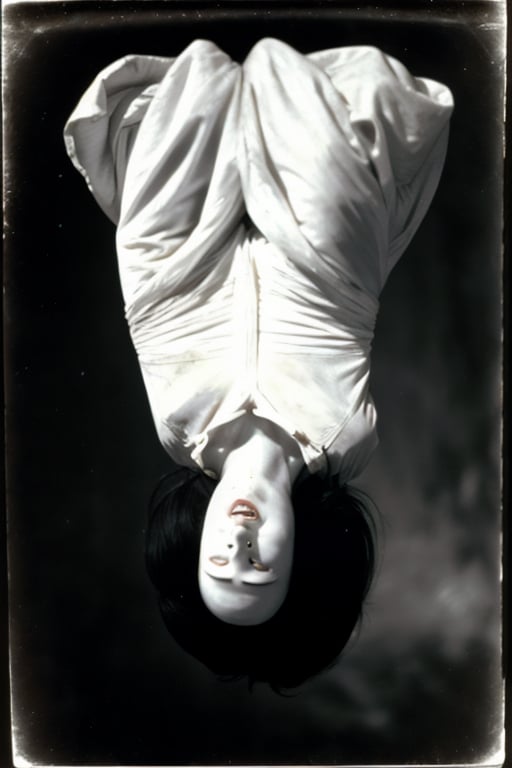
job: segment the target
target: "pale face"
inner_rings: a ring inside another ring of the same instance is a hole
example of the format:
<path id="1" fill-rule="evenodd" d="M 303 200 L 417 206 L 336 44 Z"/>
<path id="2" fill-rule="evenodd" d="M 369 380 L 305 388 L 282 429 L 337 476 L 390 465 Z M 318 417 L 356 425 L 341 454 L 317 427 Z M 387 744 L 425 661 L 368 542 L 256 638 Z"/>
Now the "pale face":
<path id="1" fill-rule="evenodd" d="M 283 602 L 287 592 L 293 556 L 294 517 L 289 495 L 281 489 L 269 484 L 260 487 L 256 481 L 244 482 L 246 487 L 243 493 L 236 480 L 222 478 L 212 495 L 205 519 L 202 536 L 199 565 L 199 584 L 202 597 L 209 610 L 222 620 L 232 624 L 247 625 L 262 623 L 273 615 Z"/>

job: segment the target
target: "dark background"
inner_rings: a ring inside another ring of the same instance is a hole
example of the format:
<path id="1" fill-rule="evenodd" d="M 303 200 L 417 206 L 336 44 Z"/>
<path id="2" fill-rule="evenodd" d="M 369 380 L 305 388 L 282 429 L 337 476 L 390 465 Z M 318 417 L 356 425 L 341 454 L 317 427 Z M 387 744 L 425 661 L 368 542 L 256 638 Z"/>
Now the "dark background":
<path id="1" fill-rule="evenodd" d="M 501 674 L 499 653 L 500 331 L 502 49 L 497 4 L 415 3 L 381 9 L 346 3 L 116 3 L 19 3 L 4 9 L 7 44 L 5 329 L 9 580 L 13 714 L 18 754 L 33 762 L 61 765 L 91 764 L 402 763 L 475 763 L 492 757 L 500 746 Z M 263 36 L 281 37 L 302 51 L 369 43 L 400 59 L 414 74 L 441 80 L 453 90 L 456 106 L 446 167 L 434 203 L 418 234 L 384 290 L 374 347 L 373 390 L 379 413 L 380 449 L 360 482 L 380 506 L 380 566 L 359 633 L 338 664 L 285 699 L 260 686 L 249 692 L 246 682 L 223 684 L 174 645 L 161 624 L 142 558 L 147 498 L 169 461 L 157 441 L 124 318 L 114 251 L 114 230 L 67 159 L 61 137 L 64 121 L 99 69 L 127 53 L 175 56 L 195 37 L 210 38 L 237 59 L 243 59 L 253 43 Z"/>

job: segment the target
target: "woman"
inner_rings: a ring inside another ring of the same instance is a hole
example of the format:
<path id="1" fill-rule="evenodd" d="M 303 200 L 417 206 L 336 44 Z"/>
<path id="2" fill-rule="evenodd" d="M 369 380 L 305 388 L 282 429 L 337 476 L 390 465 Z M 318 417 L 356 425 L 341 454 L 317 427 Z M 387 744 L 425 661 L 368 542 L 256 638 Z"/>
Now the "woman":
<path id="1" fill-rule="evenodd" d="M 126 313 L 160 441 L 178 467 L 154 492 L 146 556 L 166 623 L 180 643 L 218 671 L 296 681 L 321 668 L 341 651 L 358 617 L 372 571 L 373 549 L 370 525 L 361 498 L 350 493 L 346 484 L 362 470 L 377 443 L 375 410 L 369 391 L 370 351 L 381 289 L 426 213 L 436 188 L 445 156 L 452 99 L 446 86 L 412 77 L 400 63 L 373 48 L 352 47 L 301 55 L 279 40 L 265 39 L 256 44 L 241 66 L 208 41 L 195 41 L 176 59 L 128 56 L 100 73 L 74 111 L 65 129 L 66 149 L 104 211 L 117 224 L 117 252 Z M 232 638 L 257 638 L 259 661 L 246 659 L 246 645 Z M 308 645 L 308 662 L 301 650 L 290 663 L 290 648 L 299 633 Z M 332 606 L 333 585 L 344 593 L 340 607 Z M 311 597 L 305 622 L 304 607 L 307 594 Z"/>

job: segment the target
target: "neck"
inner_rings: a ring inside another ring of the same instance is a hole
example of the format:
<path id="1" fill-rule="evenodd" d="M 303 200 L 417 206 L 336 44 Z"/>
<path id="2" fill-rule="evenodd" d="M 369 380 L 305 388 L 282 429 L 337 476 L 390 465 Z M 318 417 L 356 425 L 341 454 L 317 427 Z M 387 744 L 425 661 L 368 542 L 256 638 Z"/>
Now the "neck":
<path id="1" fill-rule="evenodd" d="M 281 428 L 269 421 L 247 414 L 247 418 L 238 419 L 230 425 L 229 434 L 225 443 L 225 457 L 220 470 L 222 478 L 228 473 L 235 476 L 244 477 L 256 475 L 268 482 L 290 489 L 304 462 L 297 444 Z"/>

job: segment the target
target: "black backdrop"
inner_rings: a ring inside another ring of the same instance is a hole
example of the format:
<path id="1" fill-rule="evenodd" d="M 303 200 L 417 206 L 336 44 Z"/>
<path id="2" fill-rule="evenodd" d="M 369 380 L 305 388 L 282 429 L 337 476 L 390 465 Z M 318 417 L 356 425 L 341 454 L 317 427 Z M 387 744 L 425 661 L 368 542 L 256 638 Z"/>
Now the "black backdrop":
<path id="1" fill-rule="evenodd" d="M 499 593 L 499 422 L 502 53 L 497 3 L 387 5 L 385 9 L 342 3 L 275 3 L 79 2 L 15 3 L 6 7 L 6 203 L 5 328 L 9 582 L 15 752 L 29 761 L 56 764 L 437 763 L 475 763 L 497 752 L 500 734 Z M 155 480 L 169 465 L 154 432 L 139 371 L 124 320 L 114 252 L 114 232 L 66 157 L 61 136 L 65 119 L 97 71 L 125 53 L 176 55 L 195 37 L 210 38 L 238 60 L 262 36 L 280 37 L 302 51 L 356 44 L 374 44 L 402 61 L 414 74 L 444 81 L 453 91 L 456 105 L 445 171 L 430 213 L 384 290 L 374 347 L 373 390 L 379 413 L 380 449 L 360 482 L 381 508 L 381 552 L 378 576 L 358 635 L 339 664 L 285 699 L 258 685 L 251 693 L 244 682 L 224 684 L 174 646 L 162 625 L 143 568 L 142 550 L 147 500 Z"/>

